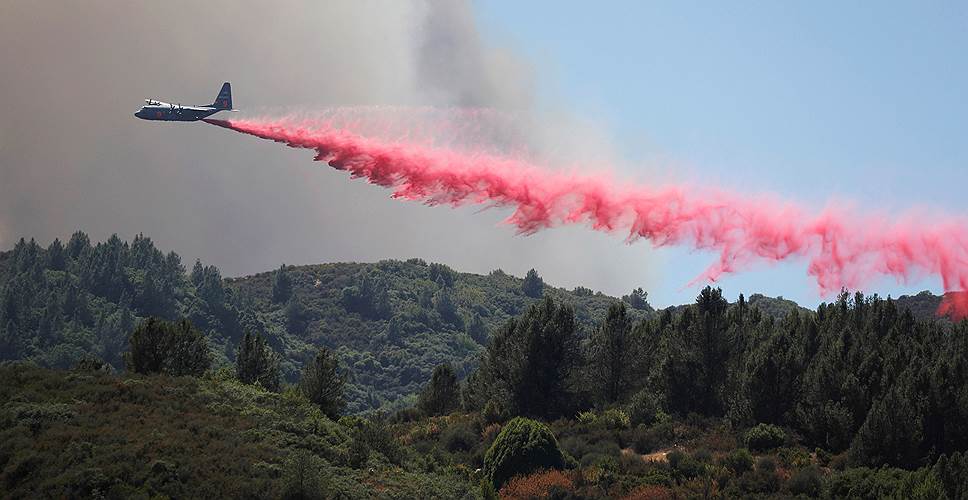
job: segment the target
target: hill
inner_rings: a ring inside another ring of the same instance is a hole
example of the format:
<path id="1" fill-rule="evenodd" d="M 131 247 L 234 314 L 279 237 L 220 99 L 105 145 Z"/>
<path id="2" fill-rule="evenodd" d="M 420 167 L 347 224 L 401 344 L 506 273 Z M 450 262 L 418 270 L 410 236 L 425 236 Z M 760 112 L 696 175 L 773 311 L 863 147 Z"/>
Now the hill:
<path id="1" fill-rule="evenodd" d="M 263 334 L 282 356 L 282 375 L 292 383 L 303 364 L 320 345 L 335 349 L 352 376 L 348 397 L 350 413 L 406 407 L 437 365 L 449 361 L 461 377 L 473 369 L 490 332 L 546 295 L 573 307 L 584 333 L 590 332 L 600 323 L 609 304 L 619 300 L 581 287 L 570 291 L 537 282 L 537 292 L 524 293 L 524 280 L 497 270 L 485 275 L 455 272 L 447 266 L 419 260 L 329 264 L 291 267 L 240 278 L 223 279 L 217 268 L 196 262 L 189 273 L 177 253 L 159 251 L 149 238 L 139 235 L 130 244 L 115 236 L 94 245 L 84 233 L 78 232 L 65 244 L 55 241 L 45 249 L 33 241 L 20 241 L 13 250 L 0 255 L 0 360 L 27 359 L 48 367 L 67 368 L 90 356 L 105 360 L 117 370 L 123 369 L 122 354 L 127 348 L 127 337 L 139 320 L 152 314 L 169 320 L 185 316 L 208 336 L 216 354 L 216 364 L 231 364 L 244 331 Z M 630 314 L 638 319 L 654 312 L 642 298 Z"/>
<path id="2" fill-rule="evenodd" d="M 80 371 L 51 371 L 24 363 L 0 365 L 0 488 L 5 498 L 269 498 L 279 497 L 308 498 L 334 497 L 343 498 L 458 498 L 472 487 L 468 468 L 429 472 L 415 468 L 413 450 L 400 447 L 380 426 L 351 418 L 334 423 L 294 392 L 275 394 L 213 375 L 209 378 L 118 376 L 102 372 Z"/>

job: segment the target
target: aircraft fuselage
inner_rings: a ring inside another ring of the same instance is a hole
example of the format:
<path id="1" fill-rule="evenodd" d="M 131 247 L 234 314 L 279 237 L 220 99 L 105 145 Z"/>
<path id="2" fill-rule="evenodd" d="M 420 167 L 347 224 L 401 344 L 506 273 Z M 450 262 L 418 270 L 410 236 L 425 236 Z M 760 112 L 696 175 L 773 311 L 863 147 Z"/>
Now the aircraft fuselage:
<path id="1" fill-rule="evenodd" d="M 154 101 L 148 101 L 148 103 L 135 113 L 136 117 L 147 120 L 170 121 L 196 121 L 207 117 L 221 110 L 216 108 L 204 107 L 184 106 L 165 103 Z"/>
<path id="2" fill-rule="evenodd" d="M 210 105 L 192 106 L 186 106 L 158 101 L 153 99 L 146 99 L 145 104 L 139 111 L 134 114 L 138 118 L 157 121 L 197 121 L 212 115 L 220 111 L 235 111 L 232 107 L 232 99 L 231 86 L 229 82 L 224 82 L 214 102 Z"/>

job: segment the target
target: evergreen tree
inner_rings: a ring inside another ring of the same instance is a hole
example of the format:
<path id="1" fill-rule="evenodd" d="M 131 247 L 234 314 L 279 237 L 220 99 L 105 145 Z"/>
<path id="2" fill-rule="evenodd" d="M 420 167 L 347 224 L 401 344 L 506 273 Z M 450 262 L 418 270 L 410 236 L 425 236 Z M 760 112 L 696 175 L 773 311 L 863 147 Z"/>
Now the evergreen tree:
<path id="1" fill-rule="evenodd" d="M 239 345 L 236 361 L 236 374 L 239 381 L 248 384 L 258 383 L 264 388 L 273 392 L 278 392 L 280 388 L 280 377 L 278 356 L 272 350 L 261 335 L 253 335 L 246 331 Z"/>
<path id="2" fill-rule="evenodd" d="M 630 295 L 626 295 L 622 297 L 622 300 L 627 303 L 634 309 L 640 310 L 644 310 L 648 309 L 647 294 L 640 286 L 639 288 L 633 289 Z"/>
<path id="3" fill-rule="evenodd" d="M 434 369 L 431 379 L 421 392 L 418 399 L 418 408 L 426 415 L 430 416 L 445 415 L 457 408 L 459 401 L 459 395 L 456 375 L 450 363 L 439 365 Z"/>
<path id="4" fill-rule="evenodd" d="M 575 403 L 575 380 L 581 361 L 579 341 L 573 310 L 566 306 L 557 306 L 550 297 L 534 305 L 520 317 L 509 320 L 492 338 L 482 360 L 482 368 L 490 399 L 507 403 L 511 414 L 547 418 L 571 414 Z"/>
<path id="5" fill-rule="evenodd" d="M 130 336 L 130 349 L 125 359 L 128 370 L 143 374 L 164 374 L 172 376 L 201 375 L 208 369 L 211 363 L 211 355 L 208 343 L 204 335 L 187 320 L 182 320 L 177 323 L 171 323 L 151 316 L 141 323 Z"/>
<path id="6" fill-rule="evenodd" d="M 522 284 L 522 291 L 526 296 L 534 298 L 540 298 L 543 293 L 544 283 L 542 279 L 533 268 L 528 271 Z"/>
<path id="7" fill-rule="evenodd" d="M 282 264 L 280 268 L 274 273 L 272 284 L 272 301 L 275 303 L 285 303 L 290 299 L 292 292 L 292 282 L 286 265 Z"/>
<path id="8" fill-rule="evenodd" d="M 66 251 L 59 239 L 55 239 L 49 246 L 47 250 L 47 268 L 58 271 L 62 271 L 66 269 L 67 257 Z"/>
<path id="9" fill-rule="evenodd" d="M 615 403 L 625 396 L 630 388 L 631 376 L 636 358 L 631 337 L 631 325 L 624 303 L 618 302 L 609 307 L 605 320 L 592 336 L 589 357 L 589 372 L 597 401 L 604 405 Z"/>
<path id="10" fill-rule="evenodd" d="M 334 420 L 338 418 L 346 405 L 345 396 L 345 377 L 339 373 L 339 361 L 332 352 L 325 348 L 321 348 L 312 361 L 304 367 L 299 383 L 299 389 L 308 400 L 319 406 L 323 413 Z"/>
<path id="11" fill-rule="evenodd" d="M 466 329 L 467 334 L 478 344 L 485 345 L 487 341 L 487 334 L 486 327 L 479 313 L 475 312 L 472 317 Z"/>

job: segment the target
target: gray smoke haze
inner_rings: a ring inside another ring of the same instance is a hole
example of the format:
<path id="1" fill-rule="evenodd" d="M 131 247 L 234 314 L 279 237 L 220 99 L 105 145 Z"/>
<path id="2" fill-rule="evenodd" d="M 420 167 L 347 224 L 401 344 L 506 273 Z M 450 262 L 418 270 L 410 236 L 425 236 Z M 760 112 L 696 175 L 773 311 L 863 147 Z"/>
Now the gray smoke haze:
<path id="1" fill-rule="evenodd" d="M 232 81 L 235 105 L 246 115 L 355 105 L 489 107 L 530 114 L 540 80 L 527 60 L 480 37 L 469 2 L 419 2 L 363 1 L 294 3 L 217 0 L 208 2 L 6 1 L 0 9 L 0 248 L 9 248 L 19 237 L 35 237 L 43 244 L 81 228 L 98 241 L 115 232 L 127 239 L 142 231 L 164 249 L 177 250 L 189 263 L 196 258 L 218 265 L 226 275 L 242 275 L 275 268 L 282 262 L 298 264 L 417 256 L 479 273 L 499 267 L 518 275 L 535 266 L 553 284 L 572 286 L 580 284 L 618 294 L 653 279 L 647 245 L 624 246 L 620 238 L 577 228 L 558 229 L 524 238 L 499 224 L 505 212 L 434 208 L 391 200 L 387 192 L 310 161 L 312 155 L 201 124 L 143 122 L 131 116 L 147 97 L 189 104 L 211 103 L 222 81 Z M 550 155 L 581 153 L 603 161 L 613 156 L 604 133 L 570 116 L 563 105 L 552 125 L 536 116 L 514 131 Z"/>

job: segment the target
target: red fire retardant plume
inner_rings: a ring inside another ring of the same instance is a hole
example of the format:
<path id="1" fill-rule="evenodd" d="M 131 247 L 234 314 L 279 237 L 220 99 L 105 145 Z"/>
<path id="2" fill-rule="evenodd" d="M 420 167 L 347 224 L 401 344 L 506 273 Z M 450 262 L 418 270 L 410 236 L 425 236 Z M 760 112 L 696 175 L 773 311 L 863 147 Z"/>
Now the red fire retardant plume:
<path id="1" fill-rule="evenodd" d="M 893 219 L 829 209 L 817 215 L 808 214 L 796 206 L 765 197 L 744 197 L 721 191 L 702 190 L 679 186 L 656 188 L 624 185 L 602 177 L 554 172 L 536 167 L 523 160 L 481 153 L 469 153 L 413 143 L 372 139 L 324 124 L 308 125 L 290 120 L 211 120 L 207 123 L 299 148 L 316 150 L 316 160 L 393 191 L 393 197 L 439 205 L 480 204 L 513 208 L 507 220 L 525 234 L 562 224 L 584 223 L 599 231 L 627 233 L 629 242 L 645 237 L 655 245 L 684 245 L 718 252 L 718 257 L 695 281 L 715 281 L 725 274 L 739 270 L 758 260 L 777 261 L 793 258 L 808 259 L 808 274 L 815 279 L 822 294 L 838 293 L 842 288 L 857 289 L 877 276 L 888 275 L 902 281 L 927 274 L 940 277 L 948 293 L 938 312 L 957 318 L 968 317 L 968 297 L 961 291 L 968 290 L 968 230 L 961 220 L 910 216 Z"/>

